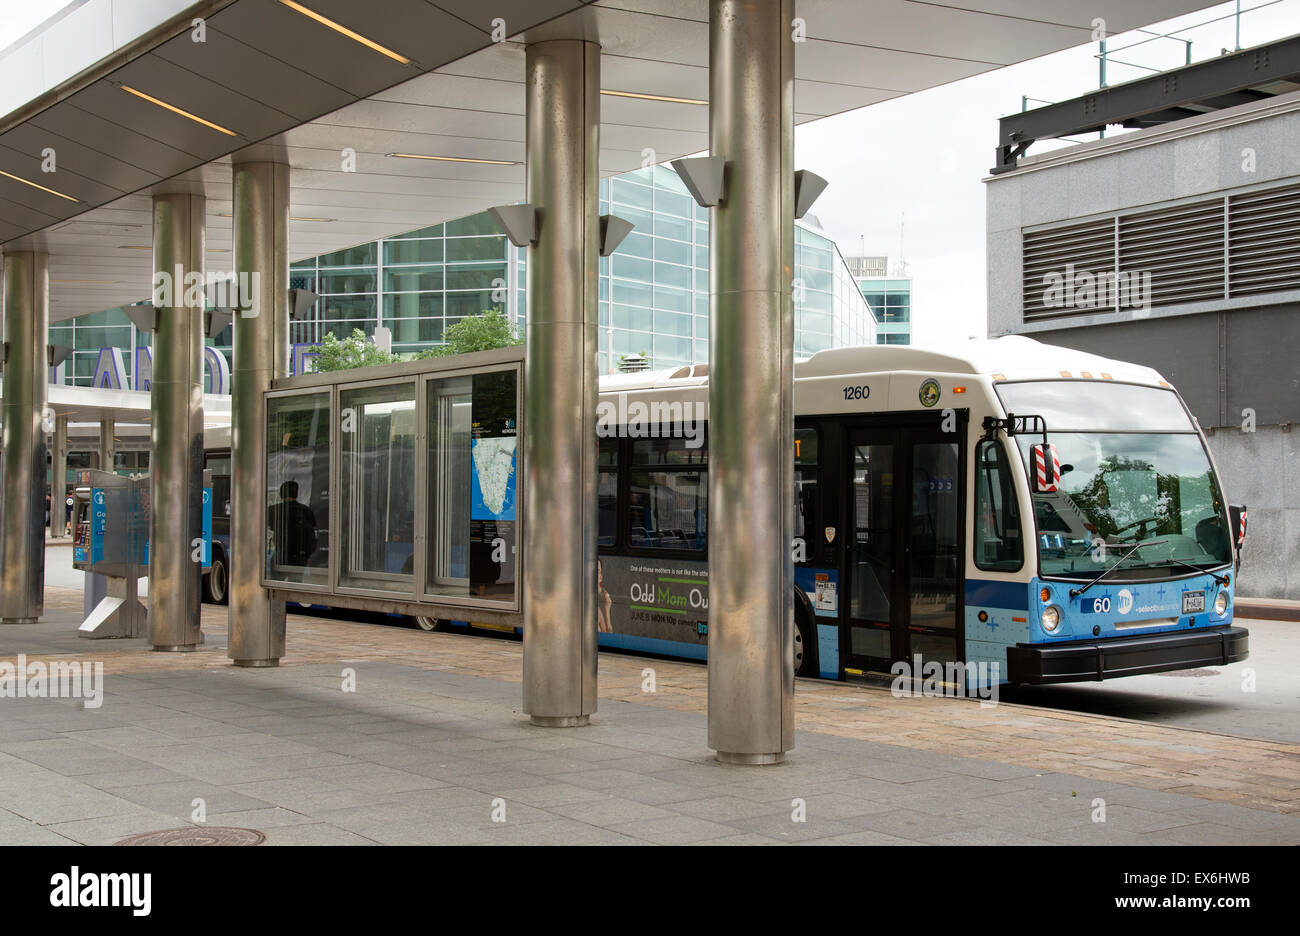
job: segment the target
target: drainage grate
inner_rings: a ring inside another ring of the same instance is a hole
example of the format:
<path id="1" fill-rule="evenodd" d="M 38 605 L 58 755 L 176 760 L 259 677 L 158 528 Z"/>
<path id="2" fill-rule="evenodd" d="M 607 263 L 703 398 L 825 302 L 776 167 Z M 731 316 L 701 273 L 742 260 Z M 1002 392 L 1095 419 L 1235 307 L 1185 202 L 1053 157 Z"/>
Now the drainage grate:
<path id="1" fill-rule="evenodd" d="M 230 827 L 202 827 L 190 826 L 141 834 L 129 837 L 115 844 L 121 846 L 255 846 L 265 841 L 266 835 L 258 830 Z"/>

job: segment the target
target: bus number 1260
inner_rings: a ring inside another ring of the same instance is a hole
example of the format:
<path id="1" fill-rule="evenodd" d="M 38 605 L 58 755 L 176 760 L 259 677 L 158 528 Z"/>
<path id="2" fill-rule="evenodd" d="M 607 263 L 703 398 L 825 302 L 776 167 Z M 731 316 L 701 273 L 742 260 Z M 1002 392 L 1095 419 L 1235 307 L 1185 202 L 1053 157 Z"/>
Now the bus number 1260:
<path id="1" fill-rule="evenodd" d="M 845 400 L 863 400 L 868 398 L 870 393 L 869 386 L 865 385 L 859 385 L 857 386 L 844 386 L 843 391 Z"/>

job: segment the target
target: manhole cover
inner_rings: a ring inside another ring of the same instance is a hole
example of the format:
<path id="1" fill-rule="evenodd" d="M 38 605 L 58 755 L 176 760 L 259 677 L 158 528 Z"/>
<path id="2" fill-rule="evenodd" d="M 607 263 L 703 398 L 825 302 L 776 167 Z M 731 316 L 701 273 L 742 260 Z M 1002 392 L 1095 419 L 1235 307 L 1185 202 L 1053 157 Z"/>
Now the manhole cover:
<path id="1" fill-rule="evenodd" d="M 129 837 L 116 843 L 121 846 L 252 846 L 261 844 L 266 838 L 265 834 L 257 830 L 229 827 L 185 827 L 147 833 Z"/>

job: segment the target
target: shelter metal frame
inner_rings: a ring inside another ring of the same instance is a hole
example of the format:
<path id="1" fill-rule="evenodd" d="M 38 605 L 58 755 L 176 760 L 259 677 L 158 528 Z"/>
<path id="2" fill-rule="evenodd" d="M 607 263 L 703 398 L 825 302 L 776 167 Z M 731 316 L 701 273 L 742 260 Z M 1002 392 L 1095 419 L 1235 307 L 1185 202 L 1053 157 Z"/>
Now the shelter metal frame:
<path id="1" fill-rule="evenodd" d="M 386 365 L 276 379 L 263 397 L 269 421 L 272 401 L 293 397 L 327 394 L 331 432 L 338 432 L 341 394 L 352 390 L 410 385 L 415 392 L 414 517 L 411 584 L 399 590 L 386 590 L 343 583 L 340 565 L 342 466 L 342 448 L 331 434 L 329 465 L 329 511 L 328 584 L 292 582 L 269 577 L 264 566 L 261 581 L 273 599 L 422 616 L 481 621 L 487 623 L 522 627 L 522 583 L 526 570 L 521 547 L 527 489 L 523 445 L 517 445 L 515 453 L 515 577 L 513 595 L 510 599 L 432 594 L 428 592 L 427 568 L 431 536 L 429 525 L 429 477 L 428 398 L 430 386 L 445 379 L 489 373 L 516 373 L 516 438 L 522 439 L 524 431 L 524 347 L 514 347 Z M 264 455 L 259 490 L 262 501 L 261 516 L 266 517 L 266 459 Z"/>

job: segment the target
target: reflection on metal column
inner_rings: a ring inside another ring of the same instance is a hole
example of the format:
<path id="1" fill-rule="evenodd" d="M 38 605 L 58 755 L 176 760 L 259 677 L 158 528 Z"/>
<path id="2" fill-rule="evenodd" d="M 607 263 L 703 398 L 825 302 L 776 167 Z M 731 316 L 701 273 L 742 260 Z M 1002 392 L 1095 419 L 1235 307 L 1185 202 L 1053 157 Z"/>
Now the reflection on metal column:
<path id="1" fill-rule="evenodd" d="M 110 472 L 114 471 L 115 453 L 115 422 L 112 418 L 101 419 L 100 426 L 99 451 L 99 469 Z"/>
<path id="2" fill-rule="evenodd" d="M 43 614 L 44 556 L 44 503 L 47 450 L 45 445 L 47 392 L 48 258 L 44 253 L 5 252 L 3 270 L 5 360 L 3 398 L 0 402 L 3 422 L 0 518 L 0 620 L 4 623 L 31 623 Z"/>
<path id="3" fill-rule="evenodd" d="M 710 0 L 710 153 L 727 161 L 725 198 L 711 213 L 709 508 L 710 611 L 708 667 L 708 743 L 723 761 L 749 764 L 778 763 L 793 746 L 793 569 L 790 551 L 793 525 L 793 166 L 793 0 Z"/>
<path id="4" fill-rule="evenodd" d="M 49 533 L 51 538 L 59 539 L 64 537 L 66 528 L 68 487 L 66 482 L 67 468 L 67 450 L 68 416 L 57 416 L 54 421 L 54 427 L 50 457 L 50 504 Z"/>
<path id="5" fill-rule="evenodd" d="M 156 326 L 153 337 L 151 404 L 149 611 L 150 639 L 155 650 L 193 650 L 201 640 L 200 621 L 201 564 L 195 558 L 195 543 L 202 535 L 202 474 L 203 440 L 202 378 L 203 289 L 189 289 L 196 273 L 201 283 L 204 267 L 205 197 L 187 194 L 158 194 L 153 196 L 153 250 Z"/>
<path id="6" fill-rule="evenodd" d="M 526 52 L 527 195 L 538 214 L 537 238 L 528 253 L 524 441 L 524 470 L 527 476 L 523 538 L 525 574 L 523 588 L 524 637 L 523 703 L 534 724 L 553 726 L 584 725 L 596 707 L 597 666 L 595 605 L 596 529 L 595 413 L 597 390 L 596 342 L 599 233 L 597 175 L 599 104 L 599 47 L 592 42 L 563 39 L 530 44 Z"/>
<path id="7" fill-rule="evenodd" d="M 233 172 L 234 267 L 241 291 L 236 306 L 251 304 L 253 308 L 235 311 L 232 382 L 232 468 L 230 536 L 229 658 L 242 666 L 275 666 L 285 651 L 285 602 L 270 600 L 261 582 L 267 549 L 265 529 L 266 487 L 264 480 L 266 424 L 263 396 L 274 378 L 288 376 L 288 265 L 289 172 L 286 164 L 261 161 L 235 164 Z M 241 295 L 246 283 L 252 295 Z"/>

